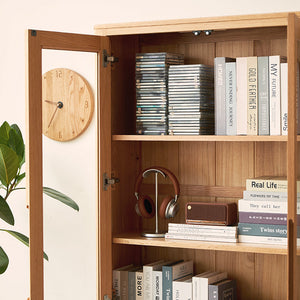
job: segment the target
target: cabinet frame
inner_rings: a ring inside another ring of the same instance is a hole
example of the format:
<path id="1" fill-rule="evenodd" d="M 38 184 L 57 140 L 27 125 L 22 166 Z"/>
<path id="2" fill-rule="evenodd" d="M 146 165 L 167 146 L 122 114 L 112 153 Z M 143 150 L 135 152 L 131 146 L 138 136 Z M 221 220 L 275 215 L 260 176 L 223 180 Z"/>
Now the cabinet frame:
<path id="1" fill-rule="evenodd" d="M 111 298 L 112 294 L 112 226 L 111 189 L 106 194 L 102 189 L 102 173 L 112 174 L 111 161 L 112 142 L 133 142 L 152 141 L 156 142 L 183 141 L 233 142 L 244 141 L 259 142 L 278 141 L 287 143 L 288 189 L 288 236 L 287 259 L 287 299 L 292 300 L 297 299 L 297 267 L 296 263 L 297 257 L 296 235 L 297 231 L 296 216 L 296 179 L 298 163 L 297 158 L 297 143 L 299 139 L 297 135 L 296 112 L 296 67 L 298 52 L 297 42 L 300 38 L 300 12 L 282 13 L 240 16 L 163 21 L 103 25 L 95 25 L 95 33 L 101 37 L 37 31 L 28 31 L 28 81 L 27 130 L 26 142 L 28 151 L 26 153 L 27 193 L 30 209 L 30 262 L 31 300 L 43 300 L 43 227 L 42 184 L 42 154 L 41 97 L 41 49 L 53 49 L 96 52 L 98 56 L 98 69 L 101 74 L 99 81 L 98 92 L 97 129 L 98 135 L 98 196 L 99 213 L 98 224 L 98 300 L 106 295 Z M 287 33 L 288 80 L 289 84 L 288 105 L 289 109 L 288 116 L 288 137 L 235 137 L 201 136 L 196 138 L 178 137 L 158 137 L 112 134 L 111 121 L 111 67 L 105 68 L 102 65 L 101 51 L 105 48 L 110 52 L 110 38 L 105 36 L 117 36 L 187 32 L 195 30 L 237 30 L 241 29 L 252 30 L 254 35 L 256 28 L 270 28 L 279 26 L 286 27 Z M 163 244 L 147 242 L 145 246 L 163 246 Z M 143 242 L 137 241 L 131 245 L 144 246 Z M 286 253 L 278 251 L 277 255 Z M 123 244 L 131 244 L 124 240 Z M 106 101 L 99 101 L 105 97 Z M 119 241 L 115 237 L 115 244 Z M 226 249 L 221 251 L 232 251 Z"/>

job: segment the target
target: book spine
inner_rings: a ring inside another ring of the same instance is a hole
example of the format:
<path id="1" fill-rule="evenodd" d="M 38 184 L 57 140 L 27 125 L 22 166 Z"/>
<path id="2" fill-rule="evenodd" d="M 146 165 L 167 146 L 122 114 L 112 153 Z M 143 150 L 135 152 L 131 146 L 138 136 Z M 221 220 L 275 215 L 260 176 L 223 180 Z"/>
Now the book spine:
<path id="1" fill-rule="evenodd" d="M 204 278 L 201 289 L 202 297 L 201 299 L 208 299 L 209 295 L 208 293 L 209 289 L 209 284 L 212 284 L 218 282 L 227 278 L 227 272 L 222 272 L 208 278 Z"/>
<path id="2" fill-rule="evenodd" d="M 128 275 L 128 300 L 135 300 L 135 293 L 136 289 L 135 282 L 136 284 L 135 276 L 135 272 L 129 272 Z"/>
<path id="3" fill-rule="evenodd" d="M 171 300 L 172 298 L 172 288 L 173 274 L 173 270 L 172 266 L 163 266 L 162 269 L 163 287 L 163 300 Z"/>
<path id="4" fill-rule="evenodd" d="M 239 234 L 243 235 L 262 236 L 282 237 L 286 238 L 287 236 L 287 226 L 285 225 L 262 224 L 246 223 L 239 223 L 238 226 Z M 299 239 L 300 235 L 298 232 L 298 237 Z"/>
<path id="5" fill-rule="evenodd" d="M 280 70 L 281 93 L 281 129 L 282 135 L 287 135 L 288 133 L 288 64 L 286 63 L 281 63 Z"/>
<path id="6" fill-rule="evenodd" d="M 251 191 L 260 191 L 279 192 L 287 192 L 287 180 L 259 179 L 247 179 L 246 182 L 246 190 Z M 300 181 L 297 181 L 297 190 L 300 191 Z"/>
<path id="7" fill-rule="evenodd" d="M 216 236 L 201 236 L 197 234 L 195 235 L 180 234 L 170 233 L 166 233 L 165 238 L 168 239 L 168 238 L 171 239 L 190 240 L 196 240 L 207 241 L 226 242 L 233 242 L 233 243 L 237 242 L 237 238 L 228 237 L 222 236 L 224 235 Z"/>
<path id="8" fill-rule="evenodd" d="M 258 116 L 257 111 L 258 113 L 257 104 L 257 57 L 248 57 L 247 60 L 247 134 L 250 135 L 256 135 L 258 134 L 258 130 L 257 121 Z"/>
<path id="9" fill-rule="evenodd" d="M 152 276 L 153 291 L 153 295 L 152 299 L 155 300 L 162 300 L 162 271 L 153 271 Z"/>
<path id="10" fill-rule="evenodd" d="M 135 287 L 136 285 L 136 291 L 135 296 L 136 294 L 136 300 L 143 300 L 144 296 L 143 298 L 143 272 L 137 272 L 135 273 L 136 275 L 136 282 Z"/>
<path id="11" fill-rule="evenodd" d="M 270 135 L 270 125 L 269 102 L 269 59 L 268 55 L 263 57 L 258 57 L 257 61 L 258 77 L 258 135 Z"/>
<path id="12" fill-rule="evenodd" d="M 226 135 L 226 131 L 225 108 L 225 57 L 216 57 L 214 60 L 214 67 L 215 73 L 214 71 L 215 93 L 215 134 L 218 135 Z"/>
<path id="13" fill-rule="evenodd" d="M 143 284 L 144 296 L 144 300 L 152 300 L 152 266 L 144 266 L 143 269 L 143 279 L 144 277 Z"/>
<path id="14" fill-rule="evenodd" d="M 195 229 L 175 228 L 169 228 L 168 233 L 170 234 L 174 233 L 175 234 L 180 234 L 195 235 L 212 236 L 210 235 L 216 236 L 220 235 L 230 237 L 235 237 L 237 231 L 226 231 L 226 230 L 225 226 L 224 229 L 220 228 L 212 229 Z M 219 227 L 221 226 L 216 226 Z"/>
<path id="15" fill-rule="evenodd" d="M 236 135 L 237 131 L 236 130 L 236 62 L 227 62 L 225 66 L 226 72 L 225 76 L 226 80 L 226 86 L 225 90 L 226 94 L 226 134 L 229 135 Z"/>
<path id="16" fill-rule="evenodd" d="M 245 57 L 240 57 L 236 59 L 236 77 L 237 83 L 236 90 L 237 100 L 236 98 L 237 104 L 237 135 L 246 135 L 247 133 L 247 58 Z"/>
<path id="17" fill-rule="evenodd" d="M 239 212 L 239 222 L 244 223 L 253 223 L 266 224 L 283 225 L 287 224 L 287 214 L 264 213 L 244 212 Z M 298 225 L 300 220 L 300 219 L 298 214 L 297 217 Z"/>
<path id="18" fill-rule="evenodd" d="M 262 236 L 241 235 L 240 235 L 239 236 L 239 242 L 242 243 L 250 243 L 267 244 L 286 245 L 287 245 L 287 238 L 280 237 Z M 297 244 L 299 241 L 299 239 L 297 239 Z"/>
<path id="19" fill-rule="evenodd" d="M 280 100 L 280 56 L 276 55 L 277 56 L 269 56 L 269 77 L 270 105 L 270 135 L 280 135 L 281 133 L 281 115 L 280 111 L 281 107 Z"/>
<path id="20" fill-rule="evenodd" d="M 120 271 L 120 283 L 121 287 L 120 298 L 122 300 L 128 300 L 128 271 Z"/>
<path id="21" fill-rule="evenodd" d="M 192 282 L 181 282 L 173 281 L 173 300 L 191 300 L 192 298 Z"/>
<path id="22" fill-rule="evenodd" d="M 277 201 L 275 200 L 282 201 L 286 201 L 287 199 L 287 193 L 285 192 L 275 192 L 257 191 L 252 191 L 246 190 L 244 191 L 243 192 L 243 198 L 246 200 L 254 200 L 259 201 L 272 200 Z"/>
<path id="23" fill-rule="evenodd" d="M 238 202 L 239 212 L 246 212 L 267 213 L 278 213 L 287 214 L 287 201 L 262 201 L 248 200 L 240 199 Z M 298 202 L 297 207 L 297 214 L 300 214 L 300 205 Z"/>
<path id="24" fill-rule="evenodd" d="M 118 297 L 120 297 L 120 271 L 114 270 L 113 271 L 113 288 L 115 292 L 115 295 Z"/>
<path id="25" fill-rule="evenodd" d="M 216 228 L 216 226 L 214 225 L 206 225 L 192 224 L 174 223 L 169 223 L 168 226 L 169 229 L 173 228 L 194 229 L 211 230 L 215 230 Z M 225 225 L 224 230 L 229 231 L 236 231 L 236 226 L 226 226 Z"/>
<path id="26" fill-rule="evenodd" d="M 219 300 L 218 286 L 214 285 L 209 285 L 208 288 L 208 300 Z"/>

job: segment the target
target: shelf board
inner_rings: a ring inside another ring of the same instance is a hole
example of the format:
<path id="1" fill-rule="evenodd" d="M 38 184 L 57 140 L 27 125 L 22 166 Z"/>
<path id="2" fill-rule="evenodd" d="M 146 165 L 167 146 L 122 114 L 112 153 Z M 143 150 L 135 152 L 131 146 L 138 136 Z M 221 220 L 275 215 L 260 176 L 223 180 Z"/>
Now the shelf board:
<path id="1" fill-rule="evenodd" d="M 287 136 L 228 136 L 206 135 L 194 135 L 189 136 L 169 135 L 113 135 L 112 138 L 113 141 L 194 141 L 192 142 L 200 141 L 198 142 L 205 141 L 212 141 L 219 142 L 217 141 L 228 142 L 287 142 Z M 298 135 L 297 140 L 300 141 L 300 137 Z"/>
<path id="2" fill-rule="evenodd" d="M 265 254 L 287 255 L 287 247 L 282 245 L 253 244 L 243 243 L 228 243 L 212 242 L 200 241 L 182 240 L 159 238 L 147 238 L 143 237 L 136 233 L 132 233 L 128 234 L 116 235 L 113 238 L 113 243 L 116 244 L 135 245 L 144 246 L 148 246 L 176 248 L 190 249 L 223 251 L 236 252 Z M 298 247 L 297 255 L 300 255 L 300 250 Z"/>

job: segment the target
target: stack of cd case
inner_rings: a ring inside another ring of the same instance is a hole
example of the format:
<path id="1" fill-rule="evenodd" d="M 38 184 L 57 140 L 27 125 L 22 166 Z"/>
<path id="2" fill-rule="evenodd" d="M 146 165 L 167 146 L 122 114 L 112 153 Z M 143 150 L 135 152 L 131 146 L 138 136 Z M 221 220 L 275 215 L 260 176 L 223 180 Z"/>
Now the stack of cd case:
<path id="1" fill-rule="evenodd" d="M 168 109 L 169 113 L 168 120 L 168 133 L 171 135 L 197 135 L 214 134 L 214 67 L 201 64 L 190 65 L 170 66 L 168 77 Z"/>
<path id="2" fill-rule="evenodd" d="M 178 65 L 184 63 L 184 56 L 181 54 L 177 54 L 162 52 L 158 53 L 137 53 L 136 56 L 136 130 L 137 134 L 154 135 L 163 135 L 168 134 L 168 69 L 170 65 Z"/>

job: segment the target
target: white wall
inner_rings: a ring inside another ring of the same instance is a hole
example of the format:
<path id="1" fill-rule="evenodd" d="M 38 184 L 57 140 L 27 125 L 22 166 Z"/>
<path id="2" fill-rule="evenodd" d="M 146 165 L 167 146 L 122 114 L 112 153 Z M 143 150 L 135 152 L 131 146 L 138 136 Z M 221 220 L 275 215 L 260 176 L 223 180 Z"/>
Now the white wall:
<path id="1" fill-rule="evenodd" d="M 6 120 L 10 123 L 18 123 L 24 133 L 25 125 L 25 74 L 24 33 L 27 28 L 84 33 L 93 33 L 93 25 L 117 22 L 173 19 L 194 17 L 262 13 L 288 11 L 300 11 L 300 0 L 262 0 L 242 1 L 238 0 L 224 1 L 205 1 L 193 0 L 177 1 L 171 0 L 163 1 L 159 0 L 145 1 L 130 0 L 126 1 L 66 0 L 26 0 L 0 0 L 0 21 L 1 35 L 0 58 L 0 123 Z M 94 158 L 95 144 L 95 119 L 87 131 L 75 141 L 63 144 L 44 139 L 45 152 L 44 157 L 45 165 L 44 183 L 67 193 L 79 203 L 81 209 L 79 213 L 73 212 L 59 204 L 45 201 L 45 247 L 50 257 L 50 262 L 45 264 L 45 299 L 53 300 L 84 299 L 91 300 L 95 299 L 95 267 L 92 263 L 95 259 L 95 216 L 94 212 L 95 190 L 95 162 Z M 0 233 L 0 244 L 7 252 L 11 260 L 8 271 L 0 277 L 0 300 L 14 300 L 25 299 L 29 295 L 28 268 L 28 249 L 3 233 Z M 43 71 L 53 67 L 67 67 L 77 70 L 86 77 L 93 87 L 95 72 L 93 58 L 78 59 L 77 54 L 73 56 L 66 54 L 47 53 Z M 15 214 L 16 220 L 15 230 L 28 234 L 28 212 L 25 207 L 25 191 L 20 191 L 10 198 L 10 204 Z M 9 227 L 0 221 L 0 227 Z"/>

